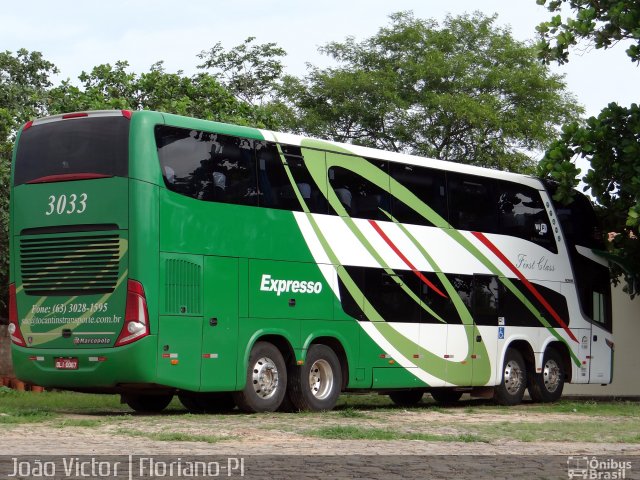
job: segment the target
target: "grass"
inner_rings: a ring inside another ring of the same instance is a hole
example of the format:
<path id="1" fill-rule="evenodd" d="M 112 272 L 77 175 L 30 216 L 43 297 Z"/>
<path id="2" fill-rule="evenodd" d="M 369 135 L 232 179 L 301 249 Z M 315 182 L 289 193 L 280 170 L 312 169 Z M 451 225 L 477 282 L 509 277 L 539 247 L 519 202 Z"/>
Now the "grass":
<path id="1" fill-rule="evenodd" d="M 115 433 L 119 435 L 151 439 L 156 441 L 179 442 L 203 442 L 212 444 L 222 441 L 233 439 L 235 437 L 227 436 L 203 435 L 193 434 L 182 432 L 148 432 L 139 430 L 119 429 Z"/>
<path id="2" fill-rule="evenodd" d="M 462 434 L 458 435 L 403 432 L 387 428 L 375 428 L 351 426 L 330 426 L 305 432 L 309 435 L 326 439 L 355 440 L 415 440 L 433 442 L 433 441 L 450 442 L 487 442 L 487 440 L 475 434 Z"/>
<path id="3" fill-rule="evenodd" d="M 65 418 L 58 418 L 52 425 L 58 428 L 73 427 L 94 428 L 102 425 L 107 422 L 102 419 L 87 419 Z"/>
<path id="4" fill-rule="evenodd" d="M 346 418 L 366 418 L 367 416 L 365 413 L 352 407 L 347 407 L 347 408 L 336 410 L 336 415 Z"/>
<path id="5" fill-rule="evenodd" d="M 506 439 L 527 442 L 539 441 L 552 442 L 620 443 L 640 443 L 640 420 L 625 420 L 612 422 L 605 428 L 600 418 L 592 421 L 573 421 L 532 423 L 520 422 L 505 422 L 465 424 L 465 428 L 469 433 L 481 436 L 492 441 L 498 441 Z"/>
<path id="6" fill-rule="evenodd" d="M 0 409 L 0 425 L 6 424 L 10 425 L 32 423 L 41 423 L 49 420 L 55 417 L 55 414 L 49 412 L 36 409 L 24 409 L 20 410 L 16 409 Z"/>
<path id="7" fill-rule="evenodd" d="M 620 401 L 565 400 L 551 404 L 524 403 L 515 407 L 500 407 L 483 400 L 465 400 L 452 407 L 439 406 L 426 395 L 422 402 L 413 408 L 397 407 L 386 396 L 374 394 L 359 395 L 342 395 L 335 410 L 328 412 L 281 413 L 267 414 L 270 419 L 263 428 L 290 432 L 320 438 L 335 439 L 458 442 L 500 442 L 504 440 L 561 442 L 620 443 L 640 444 L 640 402 Z M 172 426 L 178 419 L 186 431 L 206 419 L 211 423 L 231 421 L 238 424 L 259 425 L 263 414 L 242 414 L 237 411 L 224 415 L 194 415 L 187 413 L 176 398 L 164 413 L 156 415 L 137 415 L 126 405 L 120 404 L 118 395 L 98 395 L 56 391 L 39 393 L 21 392 L 0 388 L 0 429 L 22 424 L 43 424 L 56 428 L 100 428 L 104 426 L 117 426 L 121 422 L 134 422 L 141 430 L 118 428 L 114 431 L 119 435 L 137 436 L 159 441 L 214 443 L 232 438 L 225 436 L 191 434 L 179 431 L 159 432 L 142 431 L 150 425 Z M 406 412 L 447 414 L 434 416 L 428 425 L 405 420 L 400 424 L 397 419 Z M 479 414 L 492 414 L 492 421 L 469 421 Z M 525 421 L 528 412 L 540 416 L 538 423 Z M 561 419 L 545 420 L 545 414 L 561 415 Z M 318 428 L 309 429 L 310 425 L 318 425 Z"/>

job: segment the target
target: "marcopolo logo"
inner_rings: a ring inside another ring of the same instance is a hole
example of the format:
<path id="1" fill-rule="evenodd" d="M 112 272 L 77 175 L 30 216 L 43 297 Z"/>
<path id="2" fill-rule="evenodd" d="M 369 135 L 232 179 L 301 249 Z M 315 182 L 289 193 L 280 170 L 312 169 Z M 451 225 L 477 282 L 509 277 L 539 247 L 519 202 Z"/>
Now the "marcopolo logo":
<path id="1" fill-rule="evenodd" d="M 309 281 L 287 280 L 273 279 L 270 274 L 263 274 L 261 279 L 260 290 L 268 292 L 276 292 L 277 296 L 279 296 L 283 293 L 298 293 L 317 294 L 321 293 L 323 286 L 322 282 Z"/>

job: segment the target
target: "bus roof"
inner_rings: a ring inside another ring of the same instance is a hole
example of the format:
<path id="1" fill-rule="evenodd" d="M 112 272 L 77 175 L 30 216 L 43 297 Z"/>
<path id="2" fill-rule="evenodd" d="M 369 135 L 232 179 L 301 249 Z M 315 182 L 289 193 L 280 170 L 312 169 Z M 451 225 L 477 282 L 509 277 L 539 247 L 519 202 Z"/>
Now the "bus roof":
<path id="1" fill-rule="evenodd" d="M 324 143 L 329 151 L 333 145 L 336 152 L 342 153 L 346 150 L 354 155 L 394 162 L 427 167 L 440 170 L 456 172 L 472 175 L 494 178 L 524 184 L 539 190 L 545 190 L 540 178 L 533 176 L 498 170 L 449 161 L 389 151 L 356 145 L 337 142 L 291 134 L 264 130 L 260 130 L 267 141 L 276 139 L 279 143 L 296 146 L 300 146 L 304 140 L 314 140 Z"/>

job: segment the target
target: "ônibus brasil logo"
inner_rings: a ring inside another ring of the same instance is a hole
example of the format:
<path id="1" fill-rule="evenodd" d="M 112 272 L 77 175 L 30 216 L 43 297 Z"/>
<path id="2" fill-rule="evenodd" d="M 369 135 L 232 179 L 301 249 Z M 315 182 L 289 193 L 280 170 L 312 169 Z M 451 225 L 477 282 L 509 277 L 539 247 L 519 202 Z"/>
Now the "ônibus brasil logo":
<path id="1" fill-rule="evenodd" d="M 321 282 L 307 281 L 273 279 L 270 274 L 263 274 L 262 277 L 260 287 L 260 291 L 275 292 L 279 296 L 283 293 L 300 293 L 317 294 L 321 293 L 323 286 Z"/>

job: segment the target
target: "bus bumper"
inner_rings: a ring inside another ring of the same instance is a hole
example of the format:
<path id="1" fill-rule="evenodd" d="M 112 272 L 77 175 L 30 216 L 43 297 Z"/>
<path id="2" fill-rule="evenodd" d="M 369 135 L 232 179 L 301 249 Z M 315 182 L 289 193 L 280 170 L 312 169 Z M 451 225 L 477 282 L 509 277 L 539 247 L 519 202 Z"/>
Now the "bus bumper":
<path id="1" fill-rule="evenodd" d="M 154 384 L 156 377 L 157 355 L 157 338 L 152 334 L 126 346 L 95 349 L 78 349 L 71 352 L 67 350 L 28 348 L 12 345 L 12 360 L 16 377 L 25 382 L 45 387 L 75 390 L 100 391 L 117 391 L 120 384 Z M 62 358 L 77 359 L 77 369 L 64 369 L 56 368 L 56 360 Z"/>

